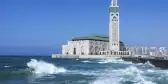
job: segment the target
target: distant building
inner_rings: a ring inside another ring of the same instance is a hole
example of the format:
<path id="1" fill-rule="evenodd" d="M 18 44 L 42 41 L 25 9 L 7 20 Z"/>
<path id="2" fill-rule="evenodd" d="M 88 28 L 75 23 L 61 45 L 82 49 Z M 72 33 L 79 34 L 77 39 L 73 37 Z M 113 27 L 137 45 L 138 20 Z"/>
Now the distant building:
<path id="1" fill-rule="evenodd" d="M 81 37 L 76 37 L 71 40 L 70 42 L 69 40 L 67 45 L 63 45 L 62 48 L 62 53 L 65 54 L 76 55 L 74 54 L 79 55 L 101 55 L 106 54 L 102 51 L 106 51 L 109 50 L 109 37 L 102 35 L 89 35 L 91 36 Z M 126 51 L 126 49 L 124 43 L 120 41 L 120 49 L 119 47 L 120 51 Z"/>
<path id="2" fill-rule="evenodd" d="M 126 51 L 126 49 L 123 42 L 121 42 L 119 36 L 120 38 L 119 28 L 120 30 L 119 25 L 120 21 L 119 20 L 119 7 L 117 3 L 117 0 L 112 0 L 111 3 L 109 11 L 109 37 L 102 35 L 94 35 L 83 37 L 78 37 L 74 38 L 70 41 L 68 41 L 68 44 L 62 46 L 62 52 L 63 54 L 78 55 L 109 55 L 116 56 L 131 55 L 131 53 L 130 51 Z"/>
<path id="3" fill-rule="evenodd" d="M 128 50 L 132 51 L 132 55 L 144 55 L 157 56 L 168 56 L 168 51 L 167 47 L 157 47 L 159 48 L 155 47 L 140 47 L 134 46 L 136 47 L 132 46 L 134 47 L 127 47 Z"/>

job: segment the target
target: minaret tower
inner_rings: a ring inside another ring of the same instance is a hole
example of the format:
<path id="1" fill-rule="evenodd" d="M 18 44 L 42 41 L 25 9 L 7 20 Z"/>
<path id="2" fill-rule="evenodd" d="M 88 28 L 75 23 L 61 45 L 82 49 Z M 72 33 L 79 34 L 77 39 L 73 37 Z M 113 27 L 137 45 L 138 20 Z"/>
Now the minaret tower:
<path id="1" fill-rule="evenodd" d="M 119 51 L 120 49 L 120 45 L 119 30 L 119 7 L 117 3 L 117 0 L 112 0 L 111 3 L 109 13 L 110 18 L 109 23 L 109 49 L 112 51 Z"/>

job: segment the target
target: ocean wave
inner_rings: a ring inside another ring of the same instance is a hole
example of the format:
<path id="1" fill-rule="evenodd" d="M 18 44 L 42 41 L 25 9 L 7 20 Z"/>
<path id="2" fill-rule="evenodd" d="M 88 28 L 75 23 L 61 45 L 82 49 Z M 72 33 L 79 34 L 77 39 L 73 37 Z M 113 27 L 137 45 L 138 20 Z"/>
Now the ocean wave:
<path id="1" fill-rule="evenodd" d="M 27 75 L 31 74 L 31 72 L 27 70 L 21 70 L 17 71 L 6 71 L 0 72 L 0 78 L 7 79 L 11 77 L 22 76 L 29 76 Z"/>
<path id="2" fill-rule="evenodd" d="M 150 67 L 154 67 L 152 68 L 156 67 L 148 61 L 143 65 L 145 65 Z"/>
<path id="3" fill-rule="evenodd" d="M 91 63 L 91 61 L 87 60 L 85 60 L 81 62 L 85 63 Z"/>
<path id="4" fill-rule="evenodd" d="M 143 75 L 144 73 L 145 72 L 139 69 L 135 66 L 131 65 L 133 66 L 130 66 L 124 69 L 113 70 L 109 70 L 105 73 L 107 74 L 100 77 L 91 83 L 92 84 L 121 84 L 125 83 L 134 84 L 157 84 L 153 82 L 151 82 L 153 81 L 148 79 Z"/>
<path id="5" fill-rule="evenodd" d="M 124 74 L 122 78 L 123 79 L 122 82 L 131 82 L 135 84 L 155 84 L 157 83 L 153 83 L 152 80 L 150 80 L 146 79 L 146 76 L 142 75 L 146 73 L 142 70 L 141 70 L 134 66 L 131 66 L 127 68 L 123 70 L 122 69 L 122 74 Z"/>
<path id="6" fill-rule="evenodd" d="M 168 70 L 154 69 L 155 68 L 151 69 L 147 69 L 146 71 L 146 74 L 148 77 L 149 78 L 156 82 L 158 83 L 156 84 L 167 84 L 168 80 Z"/>
<path id="7" fill-rule="evenodd" d="M 31 59 L 31 61 L 27 63 L 27 65 L 29 68 L 30 69 L 31 69 L 33 73 L 38 74 L 55 74 L 62 73 L 67 71 L 65 68 L 61 67 L 56 67 L 54 64 L 46 62 L 41 60 L 39 61 L 35 59 Z"/>
<path id="8" fill-rule="evenodd" d="M 134 63 L 127 61 L 125 61 L 121 59 L 105 59 L 103 60 L 98 60 L 97 63 L 102 64 L 114 63 L 117 64 L 123 64 L 132 65 L 136 65 L 140 66 L 145 67 L 155 68 L 155 66 L 148 61 L 145 63 Z"/>
<path id="9" fill-rule="evenodd" d="M 94 70 L 70 70 L 72 71 L 68 71 L 67 74 L 78 74 L 88 76 L 99 76 L 103 74 L 102 72 L 105 72 L 101 70 L 92 71 Z"/>
<path id="10" fill-rule="evenodd" d="M 146 63 L 139 63 L 134 65 L 136 65 L 144 67 L 152 68 L 156 68 L 155 65 L 151 64 L 148 60 Z"/>
<path id="11" fill-rule="evenodd" d="M 3 66 L 6 68 L 13 67 L 11 66 Z"/>

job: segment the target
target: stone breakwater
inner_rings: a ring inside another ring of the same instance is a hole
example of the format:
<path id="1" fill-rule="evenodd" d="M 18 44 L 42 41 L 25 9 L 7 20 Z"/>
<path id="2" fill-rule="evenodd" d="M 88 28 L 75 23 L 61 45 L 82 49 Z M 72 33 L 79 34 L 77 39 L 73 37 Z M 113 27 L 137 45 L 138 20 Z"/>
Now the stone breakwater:
<path id="1" fill-rule="evenodd" d="M 144 63 L 149 62 L 156 67 L 163 68 L 164 69 L 168 69 L 168 61 L 167 57 L 161 57 L 157 56 L 159 57 L 147 57 L 149 58 L 143 57 L 123 57 L 121 58 L 125 61 L 131 61 L 133 63 Z"/>

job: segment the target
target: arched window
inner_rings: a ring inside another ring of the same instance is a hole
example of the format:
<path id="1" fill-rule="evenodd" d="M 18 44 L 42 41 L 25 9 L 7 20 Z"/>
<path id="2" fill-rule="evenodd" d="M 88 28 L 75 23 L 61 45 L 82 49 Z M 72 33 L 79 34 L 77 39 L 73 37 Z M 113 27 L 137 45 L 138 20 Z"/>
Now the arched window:
<path id="1" fill-rule="evenodd" d="M 91 55 L 93 55 L 94 50 L 93 46 L 90 46 L 89 50 Z"/>
<path id="2" fill-rule="evenodd" d="M 96 52 L 95 55 L 98 55 L 98 52 Z"/>
<path id="3" fill-rule="evenodd" d="M 84 46 L 82 46 L 81 49 L 81 55 L 84 55 Z"/>
<path id="4" fill-rule="evenodd" d="M 114 55 L 116 55 L 116 52 L 114 52 Z"/>
<path id="5" fill-rule="evenodd" d="M 123 55 L 123 52 L 121 52 L 121 55 Z"/>
<path id="6" fill-rule="evenodd" d="M 98 55 L 99 49 L 97 45 L 95 48 L 95 55 Z"/>
<path id="7" fill-rule="evenodd" d="M 76 48 L 73 49 L 73 54 L 76 55 Z"/>
<path id="8" fill-rule="evenodd" d="M 129 52 L 127 52 L 127 55 L 129 55 Z"/>
<path id="9" fill-rule="evenodd" d="M 105 51 L 105 48 L 103 48 L 103 51 Z"/>

